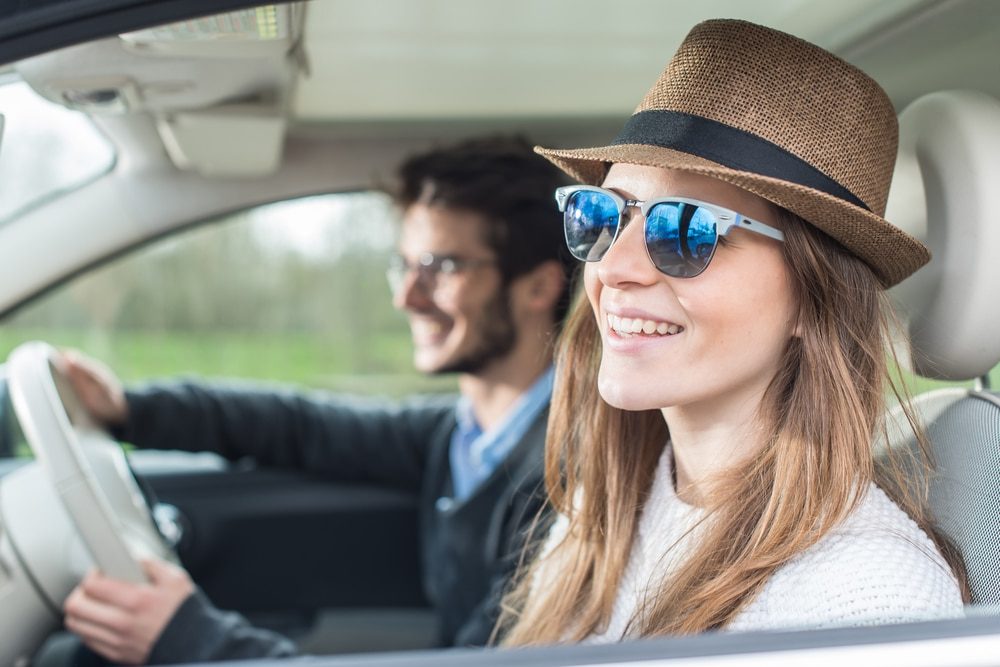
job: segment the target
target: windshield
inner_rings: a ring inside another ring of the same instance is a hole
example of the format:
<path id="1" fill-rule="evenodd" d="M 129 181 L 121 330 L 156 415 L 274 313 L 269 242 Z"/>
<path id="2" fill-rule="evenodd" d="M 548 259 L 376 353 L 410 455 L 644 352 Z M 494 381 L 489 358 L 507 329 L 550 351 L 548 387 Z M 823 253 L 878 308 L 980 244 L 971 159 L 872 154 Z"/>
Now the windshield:
<path id="1" fill-rule="evenodd" d="M 4 117 L 4 129 L 0 151 L 0 199 L 0 224 L 5 223 L 36 203 L 81 185 L 109 170 L 114 163 L 115 154 L 112 146 L 84 114 L 51 103 L 41 97 L 18 79 L 10 79 L 4 84 L 0 79 L 0 112 Z"/>

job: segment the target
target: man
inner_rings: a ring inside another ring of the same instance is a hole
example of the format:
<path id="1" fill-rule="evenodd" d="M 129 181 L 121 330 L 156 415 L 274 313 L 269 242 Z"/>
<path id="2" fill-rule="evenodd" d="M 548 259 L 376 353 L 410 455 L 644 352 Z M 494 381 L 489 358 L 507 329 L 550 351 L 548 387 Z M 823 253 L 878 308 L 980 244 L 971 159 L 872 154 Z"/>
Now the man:
<path id="1" fill-rule="evenodd" d="M 520 139 L 474 140 L 414 157 L 401 165 L 398 201 L 404 213 L 397 255 L 388 269 L 395 305 L 409 315 L 416 368 L 427 373 L 459 373 L 460 398 L 359 406 L 357 402 L 189 384 L 156 386 L 126 392 L 112 374 L 92 361 L 68 354 L 65 368 L 88 410 L 121 438 L 142 447 L 215 451 L 231 459 L 252 455 L 259 464 L 295 468 L 343 480 L 381 483 L 419 494 L 423 573 L 426 594 L 439 613 L 442 645 L 484 645 L 496 617 L 499 594 L 514 565 L 526 529 L 542 505 L 542 452 L 552 376 L 552 338 L 568 305 L 571 260 L 564 254 L 561 227 L 550 197 L 563 178 Z M 116 662 L 161 663 L 291 655 L 295 648 L 284 638 L 250 626 L 240 616 L 213 608 L 183 570 L 158 560 L 145 563 L 150 584 L 138 587 L 90 573 L 65 603 L 66 623 L 91 649 Z"/>

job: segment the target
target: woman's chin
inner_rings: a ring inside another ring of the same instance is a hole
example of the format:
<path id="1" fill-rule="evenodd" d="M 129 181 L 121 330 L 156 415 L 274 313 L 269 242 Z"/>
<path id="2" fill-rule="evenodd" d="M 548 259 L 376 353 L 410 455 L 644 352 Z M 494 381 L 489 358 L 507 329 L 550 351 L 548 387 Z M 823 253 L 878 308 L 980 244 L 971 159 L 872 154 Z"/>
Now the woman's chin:
<path id="1" fill-rule="evenodd" d="M 603 400 L 611 406 L 622 410 L 635 411 L 658 409 L 662 407 L 649 390 L 635 383 L 635 377 L 630 383 L 629 378 L 610 377 L 602 371 L 598 378 L 598 389 Z"/>

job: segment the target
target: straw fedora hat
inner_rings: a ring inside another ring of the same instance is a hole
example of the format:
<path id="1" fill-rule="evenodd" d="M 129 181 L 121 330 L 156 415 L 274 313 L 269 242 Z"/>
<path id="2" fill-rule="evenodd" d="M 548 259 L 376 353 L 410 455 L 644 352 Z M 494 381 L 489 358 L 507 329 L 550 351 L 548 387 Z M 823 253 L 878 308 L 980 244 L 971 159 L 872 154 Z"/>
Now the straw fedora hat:
<path id="1" fill-rule="evenodd" d="M 862 71 L 817 46 L 776 30 L 739 20 L 711 20 L 695 25 L 620 133 L 608 146 L 571 150 L 535 148 L 538 152 L 579 181 L 599 185 L 611 163 L 627 163 L 685 170 L 717 178 L 747 190 L 790 211 L 832 236 L 871 267 L 885 287 L 895 285 L 930 260 L 928 248 L 883 218 L 897 151 L 897 120 L 892 104 L 880 86 Z"/>

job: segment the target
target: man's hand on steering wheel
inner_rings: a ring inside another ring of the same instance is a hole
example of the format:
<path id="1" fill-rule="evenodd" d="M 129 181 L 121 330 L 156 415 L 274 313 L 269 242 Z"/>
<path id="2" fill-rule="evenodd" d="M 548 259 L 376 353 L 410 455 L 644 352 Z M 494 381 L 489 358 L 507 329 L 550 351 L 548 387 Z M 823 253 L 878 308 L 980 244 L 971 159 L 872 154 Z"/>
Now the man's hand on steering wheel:
<path id="1" fill-rule="evenodd" d="M 65 350 L 60 353 L 60 369 L 71 384 L 81 404 L 98 425 L 108 428 L 124 424 L 128 417 L 128 408 L 122 383 L 112 370 L 103 363 L 76 350 Z"/>
<path id="2" fill-rule="evenodd" d="M 112 579 L 93 569 L 71 593 L 64 605 L 66 627 L 81 638 L 87 646 L 116 664 L 140 665 L 146 662 L 154 645 L 179 607 L 194 592 L 194 585 L 188 575 L 182 568 L 158 559 L 148 559 L 141 562 L 149 582 L 144 584 L 133 584 Z"/>

